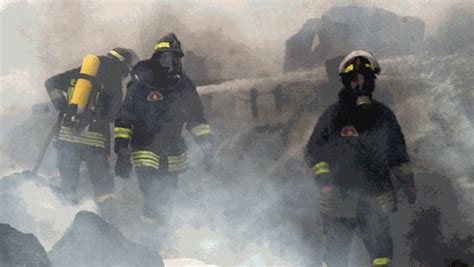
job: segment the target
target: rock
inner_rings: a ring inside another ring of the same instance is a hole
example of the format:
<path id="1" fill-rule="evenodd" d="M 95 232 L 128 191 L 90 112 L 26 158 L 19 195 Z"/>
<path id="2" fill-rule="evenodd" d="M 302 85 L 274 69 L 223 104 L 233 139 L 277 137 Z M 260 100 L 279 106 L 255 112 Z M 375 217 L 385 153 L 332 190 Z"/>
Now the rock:
<path id="1" fill-rule="evenodd" d="M 64 235 L 53 247 L 49 254 L 51 260 L 55 266 L 136 266 L 164 266 L 162 258 L 156 253 L 126 239 L 115 227 L 101 219 L 100 215 L 90 212 L 82 211 L 77 213 L 73 222 Z"/>
<path id="2" fill-rule="evenodd" d="M 52 266 L 43 247 L 38 240 L 33 234 L 26 234 L 19 231 L 7 224 L 0 224 L 0 266 L 28 266 L 43 267 Z"/>
<path id="3" fill-rule="evenodd" d="M 374 53 L 377 57 L 409 54 L 419 51 L 423 45 L 425 24 L 421 19 L 414 17 L 404 17 L 380 8 L 372 8 L 348 5 L 344 7 L 334 7 L 325 12 L 320 19 L 310 19 L 304 24 L 303 28 L 286 42 L 286 48 L 284 70 L 286 72 L 301 68 L 308 69 L 329 59 L 354 50 L 363 48 Z M 319 38 L 319 43 L 315 48 L 315 38 Z"/>
<path id="4" fill-rule="evenodd" d="M 284 72 L 295 70 L 299 68 L 309 68 L 313 66 L 314 60 L 309 56 L 312 51 L 313 42 L 319 29 L 321 23 L 320 19 L 313 18 L 307 21 L 303 26 L 301 30 L 286 41 L 286 50 L 284 64 Z"/>

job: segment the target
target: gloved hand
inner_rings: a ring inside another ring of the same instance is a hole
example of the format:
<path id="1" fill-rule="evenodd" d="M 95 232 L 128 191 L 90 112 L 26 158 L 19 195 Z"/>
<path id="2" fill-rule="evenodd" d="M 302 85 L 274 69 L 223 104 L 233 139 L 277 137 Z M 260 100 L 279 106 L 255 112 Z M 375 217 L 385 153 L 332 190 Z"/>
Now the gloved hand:
<path id="1" fill-rule="evenodd" d="M 117 153 L 117 159 L 115 167 L 115 174 L 120 177 L 125 179 L 130 177 L 131 171 L 132 173 L 131 153 L 129 148 L 121 148 Z"/>
<path id="2" fill-rule="evenodd" d="M 409 204 L 412 205 L 415 203 L 417 198 L 416 193 L 416 189 L 415 185 L 412 185 L 405 187 L 403 190 L 407 198 Z"/>
<path id="3" fill-rule="evenodd" d="M 204 142 L 206 143 L 201 144 L 201 148 L 203 152 L 203 162 L 206 167 L 206 171 L 209 171 L 212 167 L 214 163 L 214 153 L 213 144 L 209 142 Z"/>

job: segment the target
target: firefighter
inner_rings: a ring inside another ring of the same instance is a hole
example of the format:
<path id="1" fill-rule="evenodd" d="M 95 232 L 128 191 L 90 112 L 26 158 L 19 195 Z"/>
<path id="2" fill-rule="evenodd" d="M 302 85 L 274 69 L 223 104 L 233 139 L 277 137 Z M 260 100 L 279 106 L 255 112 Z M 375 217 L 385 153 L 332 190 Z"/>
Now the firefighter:
<path id="1" fill-rule="evenodd" d="M 392 184 L 391 175 L 395 176 L 402 186 L 410 204 L 414 204 L 416 197 L 414 178 L 403 134 L 394 114 L 388 107 L 372 98 L 376 76 L 380 71 L 380 67 L 373 55 L 365 51 L 353 51 L 342 60 L 339 67 L 339 74 L 344 87 L 339 93 L 339 100 L 324 111 L 318 120 L 305 150 L 305 161 L 315 174 L 316 181 L 321 191 L 320 210 L 323 221 L 324 245 L 323 266 L 347 266 L 348 256 L 352 236 L 358 227 L 365 246 L 371 258 L 371 266 L 391 266 L 393 247 L 390 233 L 389 214 L 397 209 L 396 193 Z"/>
<path id="2" fill-rule="evenodd" d="M 113 120 L 121 104 L 123 96 L 122 89 L 122 80 L 128 75 L 130 67 L 135 56 L 134 51 L 124 48 L 113 48 L 105 56 L 85 55 L 81 67 L 56 75 L 46 80 L 45 87 L 54 106 L 60 113 L 60 129 L 56 139 L 58 165 L 61 181 L 61 188 L 66 199 L 73 204 L 77 204 L 78 200 L 76 194 L 80 169 L 82 162 L 86 163 L 99 212 L 104 219 L 114 223 L 118 218 L 118 208 L 114 188 L 113 176 L 110 171 L 108 156 L 110 152 L 110 130 L 109 125 Z"/>
<path id="3" fill-rule="evenodd" d="M 177 189 L 177 176 L 188 168 L 186 152 L 187 147 L 182 136 L 183 126 L 192 134 L 195 142 L 200 145 L 204 153 L 204 162 L 208 168 L 212 165 L 213 153 L 213 137 L 210 126 L 204 116 L 202 103 L 193 82 L 183 71 L 181 61 L 183 54 L 180 42 L 174 33 L 169 33 L 160 39 L 154 47 L 155 51 L 150 59 L 138 63 L 132 70 L 132 80 L 127 86 L 127 93 L 115 123 L 115 151 L 118 157 L 115 168 L 116 175 L 123 178 L 128 178 L 132 170 L 132 161 L 138 180 L 140 189 L 143 194 L 144 200 L 142 212 L 142 221 L 153 229 L 155 234 L 148 233 L 142 242 L 159 249 L 167 234 L 167 229 L 172 209 L 174 196 Z"/>

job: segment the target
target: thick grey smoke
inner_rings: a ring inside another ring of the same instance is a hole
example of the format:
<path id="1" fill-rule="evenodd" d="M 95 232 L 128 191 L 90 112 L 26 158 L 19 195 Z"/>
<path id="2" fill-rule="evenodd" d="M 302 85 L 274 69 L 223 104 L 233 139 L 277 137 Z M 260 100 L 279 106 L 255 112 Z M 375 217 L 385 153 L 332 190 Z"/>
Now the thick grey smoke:
<path id="1" fill-rule="evenodd" d="M 134 48 L 142 59 L 150 58 L 155 43 L 161 35 L 171 32 L 178 33 L 185 50 L 206 58 L 211 80 L 232 80 L 220 85 L 212 85 L 199 88 L 218 141 L 218 160 L 214 170 L 206 173 L 200 164 L 201 152 L 193 145 L 190 152 L 192 169 L 180 177 L 174 217 L 175 245 L 182 255 L 221 265 L 239 264 L 247 266 L 303 264 L 309 256 L 319 257 L 321 252 L 319 244 L 311 244 L 321 233 L 317 211 L 317 189 L 300 161 L 301 150 L 315 121 L 320 103 L 315 94 L 325 80 L 326 71 L 321 68 L 278 76 L 282 69 L 285 40 L 300 29 L 307 19 L 318 17 L 333 5 L 334 1 L 244 2 L 230 3 L 210 2 L 156 3 L 152 1 L 106 2 L 65 1 L 7 3 L 1 5 L 2 38 L 1 101 L 0 114 L 2 146 L 1 172 L 11 172 L 31 165 L 37 148 L 48 128 L 47 124 L 35 125 L 33 119 L 43 122 L 55 120 L 52 112 L 27 119 L 31 105 L 48 100 L 41 82 L 49 76 L 77 66 L 85 53 L 104 54 L 113 46 Z M 434 37 L 426 41 L 433 53 L 444 52 L 443 56 L 436 57 L 416 55 L 383 60 L 384 72 L 379 84 L 382 91 L 390 90 L 397 105 L 396 110 L 421 171 L 436 171 L 449 176 L 460 199 L 459 207 L 467 222 L 472 221 L 472 173 L 468 168 L 472 159 L 472 83 L 472 37 L 468 29 L 472 28 L 472 6 L 468 1 L 462 8 L 439 15 L 451 4 L 439 1 L 414 3 L 399 1 L 336 1 L 337 5 L 356 4 L 381 7 L 400 14 L 419 16 L 427 23 L 427 35 Z M 23 221 L 47 221 L 32 229 L 47 248 L 51 247 L 78 209 L 60 205 L 52 195 L 28 183 L 21 187 L 22 200 L 35 211 Z M 135 179 L 117 181 L 117 187 L 127 219 L 121 229 L 128 238 L 135 241 L 141 229 L 133 220 L 139 217 L 141 198 Z M 273 90 L 280 84 L 290 94 L 281 113 L 276 113 Z M 42 217 L 45 204 L 30 199 L 38 192 L 54 206 L 60 206 L 50 218 Z M 353 266 L 363 266 L 364 251 L 359 248 L 360 240 L 353 243 Z M 258 89 L 258 117 L 253 117 L 249 91 L 253 88 Z M 54 155 L 46 158 L 44 173 L 55 177 Z M 22 230 L 28 231 L 27 223 L 10 220 L 20 224 Z M 34 142 L 25 144 L 23 136 L 33 137 Z M 293 123 L 289 130 L 284 127 L 289 120 Z M 83 192 L 86 200 L 91 192 Z M 95 208 L 83 203 L 90 211 Z M 28 150 L 27 159 L 21 154 Z M 289 142 L 283 145 L 282 136 Z M 396 252 L 403 255 L 403 248 Z"/>

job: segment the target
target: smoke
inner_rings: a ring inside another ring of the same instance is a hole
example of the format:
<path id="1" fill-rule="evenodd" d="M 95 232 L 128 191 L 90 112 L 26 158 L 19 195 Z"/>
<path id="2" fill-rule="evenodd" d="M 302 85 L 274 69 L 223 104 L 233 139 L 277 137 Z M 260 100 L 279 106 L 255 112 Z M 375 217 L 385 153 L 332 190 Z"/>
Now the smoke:
<path id="1" fill-rule="evenodd" d="M 291 73 L 283 76 L 273 76 L 281 72 L 285 40 L 298 31 L 307 19 L 317 17 L 333 5 L 333 1 L 294 1 L 273 3 L 246 1 L 229 3 L 214 1 L 173 3 L 145 1 L 127 2 L 107 1 L 103 2 L 52 1 L 2 4 L 2 73 L 0 78 L 2 125 L 15 126 L 25 119 L 12 120 L 12 113 L 26 115 L 27 110 L 20 107 L 48 100 L 42 83 L 49 76 L 77 66 L 85 54 L 105 54 L 112 46 L 132 47 L 142 59 L 150 58 L 155 43 L 164 33 L 175 32 L 181 40 L 185 51 L 191 50 L 207 59 L 210 79 L 237 79 L 222 84 L 198 88 L 206 101 L 206 109 L 219 143 L 219 158 L 213 171 L 205 172 L 199 164 L 202 155 L 195 145 L 190 152 L 191 170 L 180 177 L 173 222 L 175 234 L 173 243 L 182 255 L 220 264 L 263 265 L 297 265 L 305 263 L 308 256 L 320 257 L 321 248 L 312 243 L 321 236 L 317 214 L 317 190 L 304 166 L 299 166 L 297 159 L 302 157 L 300 148 L 306 141 L 316 116 L 315 110 L 301 112 L 288 139 L 290 144 L 286 148 L 280 141 L 281 137 L 277 123 L 291 118 L 292 112 L 313 103 L 315 90 L 325 78 L 325 70 L 318 68 L 312 71 Z M 472 210 L 472 171 L 466 170 L 472 161 L 472 99 L 471 56 L 467 53 L 432 58 L 406 57 L 383 61 L 384 73 L 380 80 L 380 87 L 389 87 L 397 105 L 396 109 L 408 140 L 413 145 L 410 154 L 414 154 L 423 169 L 448 173 L 453 179 L 458 194 L 465 199 L 459 204 L 462 211 Z M 337 6 L 352 3 L 386 8 L 399 14 L 421 16 L 427 24 L 428 34 L 438 36 L 442 40 L 461 40 L 455 45 L 442 41 L 442 48 L 451 47 L 456 50 L 469 45 L 469 17 L 460 14 L 471 14 L 468 8 L 443 14 L 452 3 L 436 1 L 410 2 L 401 1 L 336 1 Z M 21 198 L 26 201 L 27 211 L 35 220 L 49 222 L 32 230 L 47 248 L 52 246 L 79 209 L 94 209 L 88 204 L 84 207 L 61 206 L 53 195 L 26 182 L 19 190 Z M 118 182 L 117 192 L 122 196 L 126 216 L 131 220 L 139 218 L 141 195 L 133 178 L 124 183 Z M 282 113 L 275 116 L 273 89 L 280 84 L 290 93 Z M 251 88 L 258 89 L 259 118 L 252 117 L 248 93 Z M 12 16 L 26 10 L 33 15 L 12 25 Z M 125 224 L 122 230 L 131 239 L 141 230 Z M 17 36 L 4 30 L 8 26 L 21 30 Z M 16 138 L 13 146 L 24 147 Z M 13 111 L 6 112 L 8 106 L 14 106 Z M 30 225 L 34 225 L 32 218 L 26 218 Z M 22 230 L 27 232 L 30 228 L 24 224 Z M 23 58 L 12 55 L 29 55 Z M 53 165 L 53 158 L 46 163 Z M 266 132 L 258 129 L 271 129 Z"/>

